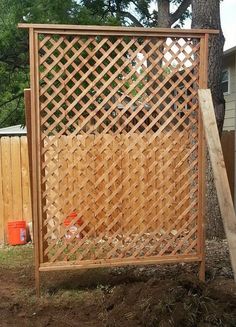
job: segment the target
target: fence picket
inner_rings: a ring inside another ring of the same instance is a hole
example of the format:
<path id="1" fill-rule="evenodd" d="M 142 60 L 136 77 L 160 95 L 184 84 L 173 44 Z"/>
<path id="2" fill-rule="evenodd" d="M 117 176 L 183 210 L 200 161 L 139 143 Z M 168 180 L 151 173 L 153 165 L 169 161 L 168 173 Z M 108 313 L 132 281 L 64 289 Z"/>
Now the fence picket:
<path id="1" fill-rule="evenodd" d="M 3 176 L 2 182 L 3 194 L 4 202 L 3 200 L 4 214 L 4 227 L 5 229 L 4 238 L 6 241 L 6 232 L 7 222 L 12 219 L 11 218 L 13 213 L 13 207 L 12 190 L 12 186 L 11 165 L 11 147 L 10 138 L 8 137 L 3 137 L 1 141 L 2 151 L 1 156 L 2 154 L 2 178 Z"/>
<path id="2" fill-rule="evenodd" d="M 30 188 L 29 166 L 28 157 L 28 153 L 27 138 L 28 137 L 24 136 L 20 138 L 20 144 L 21 150 L 20 148 L 21 154 L 21 172 L 22 192 L 22 219 L 27 221 L 31 221 L 32 219 L 31 205 Z"/>
<path id="3" fill-rule="evenodd" d="M 134 150 L 127 152 L 121 159 L 121 149 L 125 150 L 133 142 L 133 138 L 122 135 L 114 139 L 108 134 L 102 136 L 101 140 L 94 143 L 94 136 L 88 139 L 82 136 L 72 139 L 64 135 L 60 141 L 60 153 L 57 159 L 54 155 L 52 160 L 59 160 L 59 169 L 55 170 L 55 162 L 51 162 L 48 169 L 52 170 L 55 176 L 50 181 L 56 183 L 50 192 L 50 197 L 55 199 L 57 209 L 49 203 L 47 212 L 53 214 L 55 222 L 52 222 L 51 231 L 53 235 L 60 233 L 60 225 L 71 210 L 77 210 L 83 221 L 87 225 L 86 229 L 95 235 L 98 231 L 102 232 L 106 229 L 108 224 L 115 221 L 109 232 L 123 234 L 139 220 L 140 212 L 150 211 L 148 220 L 143 219 L 135 232 L 139 232 L 149 220 L 154 220 L 150 225 L 148 232 L 152 232 L 157 228 L 167 227 L 170 208 L 166 204 L 166 199 L 161 194 L 169 188 L 168 184 L 164 190 L 162 184 L 163 174 L 169 174 L 166 169 L 162 170 L 161 153 L 170 145 L 168 139 L 160 144 L 158 140 L 147 146 L 148 139 L 144 139 L 136 148 L 137 154 Z M 27 136 L 20 137 L 0 137 L 0 242 L 6 241 L 7 221 L 12 220 L 22 220 L 32 221 L 28 154 Z M 95 165 L 92 161 L 88 168 L 85 163 L 91 160 L 91 152 L 100 154 Z M 137 207 L 141 203 L 136 203 L 131 195 L 135 193 L 140 194 L 142 201 L 139 211 Z M 73 174 L 62 177 L 63 169 L 69 165 Z M 163 220 L 163 226 L 154 219 L 159 212 Z M 92 207 L 96 206 L 98 213 L 97 221 L 93 216 Z M 73 156 L 69 157 L 70 148 L 75 146 L 78 142 Z M 165 162 L 167 164 L 172 154 L 164 153 Z M 91 179 L 94 173 L 94 183 L 83 181 L 86 177 Z M 154 204 L 158 197 L 161 199 L 157 209 Z M 105 150 L 103 154 L 98 153 L 103 144 Z M 112 160 L 118 162 L 110 171 Z M 155 159 L 159 163 L 149 170 Z M 182 186 L 187 180 L 187 176 L 180 181 Z M 121 165 L 123 170 L 119 178 L 113 179 L 117 174 L 121 173 Z M 142 157 L 139 149 L 146 147 Z M 107 217 L 105 221 L 100 225 L 100 218 Z M 180 215 L 185 209 L 184 204 L 179 211 Z M 104 189 L 104 195 L 101 199 L 99 193 Z M 174 132 L 173 139 L 177 138 L 178 132 Z M 124 181 L 120 190 L 116 192 L 123 180 Z M 138 173 L 137 169 L 140 166 L 144 167 Z M 106 162 L 107 157 L 113 159 Z M 104 179 L 99 179 L 103 173 Z M 124 196 L 128 191 L 130 196 Z M 109 209 L 111 205 L 115 207 L 111 210 Z M 131 214 L 131 221 L 127 220 Z M 86 154 L 88 148 L 92 149 Z M 104 162 L 104 168 L 100 168 Z M 68 203 L 68 197 L 72 202 Z M 124 217 L 117 221 L 118 217 Z M 63 190 L 64 185 L 68 186 Z M 172 190 L 173 195 L 176 190 Z"/>
<path id="4" fill-rule="evenodd" d="M 11 220 L 22 220 L 22 184 L 21 163 L 21 157 L 20 148 L 21 146 L 19 137 L 14 137 L 10 138 L 10 158 L 11 166 L 8 168 L 10 168 L 12 185 L 12 215 Z"/>

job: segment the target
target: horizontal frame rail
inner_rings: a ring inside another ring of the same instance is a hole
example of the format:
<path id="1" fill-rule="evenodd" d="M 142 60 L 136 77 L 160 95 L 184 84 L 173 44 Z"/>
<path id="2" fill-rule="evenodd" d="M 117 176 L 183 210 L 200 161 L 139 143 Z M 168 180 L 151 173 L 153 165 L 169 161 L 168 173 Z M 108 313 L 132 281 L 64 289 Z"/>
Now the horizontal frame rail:
<path id="1" fill-rule="evenodd" d="M 58 30 L 61 34 L 65 31 L 75 32 L 79 32 L 80 34 L 93 35 L 134 35 L 134 32 L 138 36 L 143 36 L 147 35 L 152 36 L 162 35 L 171 36 L 175 35 L 178 36 L 200 36 L 206 34 L 218 34 L 220 30 L 204 29 L 184 29 L 162 28 L 149 28 L 127 27 L 101 26 L 79 25 L 71 25 L 49 24 L 33 24 L 21 23 L 17 25 L 20 28 L 33 28 L 38 32 L 42 32 L 47 30 L 47 33 L 55 34 Z"/>
<path id="2" fill-rule="evenodd" d="M 44 263 L 40 265 L 39 270 L 42 271 L 68 270 L 93 268 L 116 267 L 118 266 L 133 265 L 160 264 L 177 263 L 183 263 L 200 262 L 203 258 L 200 256 L 192 256 L 187 255 L 183 256 L 172 256 L 163 258 L 157 257 L 142 258 L 134 260 L 135 259 L 128 259 L 122 258 L 122 260 L 100 260 L 96 262 L 86 260 L 81 262 L 81 264 L 77 263 L 69 262 L 48 263 Z"/>

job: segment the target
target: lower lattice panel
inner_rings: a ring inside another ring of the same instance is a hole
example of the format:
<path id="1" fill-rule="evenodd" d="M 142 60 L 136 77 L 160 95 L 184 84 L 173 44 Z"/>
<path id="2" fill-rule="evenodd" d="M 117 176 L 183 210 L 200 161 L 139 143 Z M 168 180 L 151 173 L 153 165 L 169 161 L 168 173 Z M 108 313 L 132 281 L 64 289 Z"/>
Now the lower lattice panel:
<path id="1" fill-rule="evenodd" d="M 131 259 L 196 254 L 199 228 L 198 221 L 198 197 L 197 170 L 198 164 L 196 158 L 197 146 L 193 139 L 193 134 L 184 131 L 177 132 L 171 135 L 163 133 L 156 136 L 147 135 L 137 139 L 137 135 L 128 136 L 124 135 L 115 136 L 111 135 L 70 137 L 66 136 L 54 144 L 50 151 L 46 151 L 44 156 L 45 168 L 44 174 L 43 225 L 44 233 L 42 241 L 44 262 L 53 262 L 98 260 Z M 49 138 L 45 143 L 53 141 Z"/>

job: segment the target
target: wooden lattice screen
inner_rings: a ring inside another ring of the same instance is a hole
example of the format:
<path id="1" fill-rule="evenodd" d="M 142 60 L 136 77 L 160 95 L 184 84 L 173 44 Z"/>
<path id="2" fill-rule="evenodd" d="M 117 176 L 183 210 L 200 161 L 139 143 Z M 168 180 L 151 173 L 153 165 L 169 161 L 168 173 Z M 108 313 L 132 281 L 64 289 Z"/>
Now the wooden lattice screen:
<path id="1" fill-rule="evenodd" d="M 204 172 L 203 153 L 203 136 L 197 96 L 198 88 L 206 86 L 207 43 L 209 30 L 146 29 L 50 25 L 20 25 L 30 28 L 31 87 L 31 140 L 32 188 L 36 251 L 38 255 L 37 267 L 40 271 L 129 264 L 189 261 L 204 262 L 203 221 L 203 176 Z"/>

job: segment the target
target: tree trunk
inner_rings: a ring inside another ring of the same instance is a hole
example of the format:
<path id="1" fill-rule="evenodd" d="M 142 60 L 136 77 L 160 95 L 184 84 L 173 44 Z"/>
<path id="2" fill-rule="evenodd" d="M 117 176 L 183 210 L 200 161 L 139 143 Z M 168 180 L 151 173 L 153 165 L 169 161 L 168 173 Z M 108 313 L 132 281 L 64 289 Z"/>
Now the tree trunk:
<path id="1" fill-rule="evenodd" d="M 220 30 L 219 35 L 210 36 L 209 43 L 208 76 L 208 87 L 211 89 L 215 112 L 219 133 L 222 133 L 225 111 L 225 103 L 221 86 L 222 62 L 224 39 L 221 27 L 220 16 L 220 0 L 192 0 L 192 28 L 203 28 L 216 29 Z M 214 182 L 213 174 L 208 155 L 207 158 L 207 165 L 208 163 L 206 181 L 207 185 L 206 204 L 207 235 L 208 238 L 222 238 L 224 235 L 223 225 L 220 213 Z"/>
<path id="2" fill-rule="evenodd" d="M 215 35 L 211 36 L 209 41 L 208 82 L 208 86 L 211 90 L 212 94 L 216 117 L 218 128 L 220 134 L 222 133 L 225 111 L 225 103 L 221 86 L 222 62 L 224 41 L 225 41 L 221 27 L 220 16 L 220 0 L 192 0 L 192 28 L 204 28 L 217 29 L 220 31 L 219 35 Z"/>
<path id="3" fill-rule="evenodd" d="M 167 28 L 171 27 L 170 24 L 171 19 L 170 14 L 170 1 L 168 0 L 159 0 L 157 1 L 158 5 L 158 27 L 163 28 Z"/>

